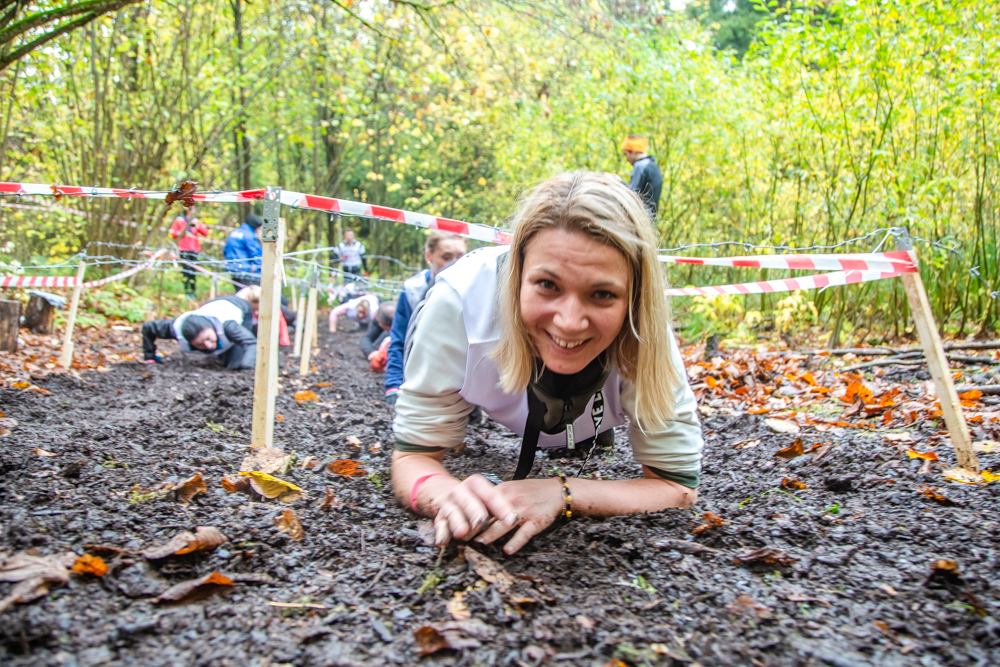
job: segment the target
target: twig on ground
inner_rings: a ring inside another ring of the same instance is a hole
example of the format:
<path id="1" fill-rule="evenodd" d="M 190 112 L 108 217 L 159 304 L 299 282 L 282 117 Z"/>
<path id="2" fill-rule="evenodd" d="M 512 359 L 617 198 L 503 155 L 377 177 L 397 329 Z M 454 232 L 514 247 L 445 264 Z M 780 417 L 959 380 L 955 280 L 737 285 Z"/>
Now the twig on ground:
<path id="1" fill-rule="evenodd" d="M 964 385 L 956 387 L 956 390 L 959 394 L 974 390 L 982 392 L 983 395 L 1000 395 L 1000 385 Z"/>

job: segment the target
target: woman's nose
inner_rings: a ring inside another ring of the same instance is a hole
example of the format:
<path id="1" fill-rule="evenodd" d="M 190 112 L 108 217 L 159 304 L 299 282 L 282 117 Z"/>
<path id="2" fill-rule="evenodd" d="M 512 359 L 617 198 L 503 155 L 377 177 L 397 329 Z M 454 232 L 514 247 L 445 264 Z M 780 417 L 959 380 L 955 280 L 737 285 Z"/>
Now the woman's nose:
<path id="1" fill-rule="evenodd" d="M 554 318 L 554 322 L 564 333 L 573 333 L 586 330 L 589 326 L 589 323 L 585 307 L 577 298 L 568 294 L 565 298 L 560 300 L 557 305 L 557 310 Z"/>

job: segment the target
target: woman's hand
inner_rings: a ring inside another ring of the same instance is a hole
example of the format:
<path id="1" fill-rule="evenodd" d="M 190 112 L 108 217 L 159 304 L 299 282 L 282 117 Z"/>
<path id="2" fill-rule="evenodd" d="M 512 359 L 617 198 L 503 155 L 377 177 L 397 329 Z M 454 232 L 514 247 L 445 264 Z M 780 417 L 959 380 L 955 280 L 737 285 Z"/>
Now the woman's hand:
<path id="1" fill-rule="evenodd" d="M 518 516 L 512 505 L 499 490 L 504 485 L 496 486 L 480 474 L 476 474 L 453 486 L 449 490 L 430 499 L 431 506 L 437 510 L 434 518 L 435 532 L 435 541 L 437 545 L 445 544 L 453 538 L 464 540 L 470 539 L 486 526 L 492 518 L 496 519 L 494 525 L 505 526 L 504 532 L 509 530 L 518 522 Z M 444 485 L 448 480 L 444 480 L 439 484 Z M 428 480 L 428 485 L 434 480 Z"/>
<path id="2" fill-rule="evenodd" d="M 564 508 L 561 480 L 556 478 L 511 481 L 493 487 L 494 493 L 502 498 L 502 502 L 512 507 L 515 521 L 498 521 L 488 528 L 476 541 L 485 544 L 489 544 L 507 533 L 517 523 L 520 527 L 504 547 L 505 554 L 514 554 L 533 537 L 550 526 Z"/>

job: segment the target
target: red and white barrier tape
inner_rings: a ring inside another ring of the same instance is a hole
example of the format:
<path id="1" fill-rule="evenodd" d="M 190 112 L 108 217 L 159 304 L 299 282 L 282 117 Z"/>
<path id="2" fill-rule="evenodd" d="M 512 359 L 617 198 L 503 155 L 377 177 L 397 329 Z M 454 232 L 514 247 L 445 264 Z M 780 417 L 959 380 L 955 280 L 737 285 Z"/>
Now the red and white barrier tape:
<path id="1" fill-rule="evenodd" d="M 281 204 L 291 207 L 375 219 L 383 219 L 431 229 L 438 229 L 477 240 L 500 244 L 509 244 L 510 233 L 485 225 L 466 222 L 393 208 L 291 191 L 281 190 Z M 28 183 L 0 183 L 0 195 L 92 197 L 107 197 L 163 200 L 169 194 L 164 191 L 148 191 L 132 189 L 107 188 Z M 235 203 L 251 202 L 264 199 L 264 189 L 229 192 L 203 192 L 190 195 L 195 202 Z"/>
<path id="2" fill-rule="evenodd" d="M 667 296 L 738 295 L 772 293 L 806 290 L 845 285 L 897 277 L 913 271 L 886 272 L 863 270 L 849 270 L 811 275 L 802 277 L 717 286 L 680 288 L 669 288 L 664 291 Z"/>
<path id="3" fill-rule="evenodd" d="M 68 288 L 76 286 L 76 277 L 30 276 L 0 276 L 0 287 L 31 287 Z M 151 256 L 149 260 L 132 268 L 117 274 L 102 279 L 84 282 L 83 287 L 90 288 L 121 280 L 151 267 L 166 250 L 160 250 Z"/>
<path id="4" fill-rule="evenodd" d="M 658 260 L 665 263 L 688 264 L 712 266 L 794 270 L 873 271 L 896 273 L 917 272 L 916 255 L 911 251 L 892 251 L 883 253 L 853 254 L 801 254 L 711 258 L 701 258 L 661 255 Z"/>

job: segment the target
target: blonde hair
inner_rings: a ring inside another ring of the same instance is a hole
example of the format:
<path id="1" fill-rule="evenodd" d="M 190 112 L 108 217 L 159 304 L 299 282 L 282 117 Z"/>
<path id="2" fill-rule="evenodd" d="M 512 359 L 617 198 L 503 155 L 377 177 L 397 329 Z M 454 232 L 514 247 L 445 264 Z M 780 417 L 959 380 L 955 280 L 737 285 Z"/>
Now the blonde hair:
<path id="1" fill-rule="evenodd" d="M 665 281 L 657 254 L 657 243 L 649 216 L 641 200 L 617 176 L 593 172 L 574 172 L 560 175 L 542 183 L 523 199 L 513 217 L 511 250 L 498 279 L 501 338 L 492 355 L 497 365 L 503 390 L 508 393 L 523 392 L 532 378 L 538 353 L 523 320 L 520 308 L 520 291 L 525 251 L 535 235 L 544 230 L 557 229 L 580 232 L 621 252 L 628 265 L 628 309 L 625 324 L 607 350 L 609 360 L 617 369 L 620 376 L 635 385 L 636 417 L 640 428 L 657 428 L 673 417 L 675 392 L 681 381 L 680 369 L 675 367 L 671 354 L 669 305 L 664 294 Z"/>
<path id="2" fill-rule="evenodd" d="M 424 247 L 425 253 L 433 254 L 437 247 L 442 241 L 449 240 L 458 240 L 465 244 L 464 238 L 456 234 L 439 230 L 434 230 L 428 234 Z"/>
<path id="3" fill-rule="evenodd" d="M 252 304 L 258 304 L 260 300 L 261 291 L 261 287 L 256 285 L 252 285 L 245 288 L 248 290 L 245 296 L 245 300 Z"/>

